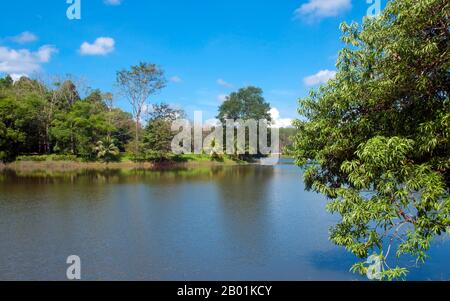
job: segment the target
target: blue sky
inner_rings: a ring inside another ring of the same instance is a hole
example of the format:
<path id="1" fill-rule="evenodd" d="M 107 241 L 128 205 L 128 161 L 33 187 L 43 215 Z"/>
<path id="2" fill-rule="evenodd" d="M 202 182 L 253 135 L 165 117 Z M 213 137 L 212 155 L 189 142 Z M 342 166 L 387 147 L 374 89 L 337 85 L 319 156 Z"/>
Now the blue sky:
<path id="1" fill-rule="evenodd" d="M 231 0 L 224 1 L 212 0 L 81 0 L 81 20 L 69 20 L 65 14 L 69 4 L 64 0 L 41 1 L 23 0 L 19 1 L 1 1 L 2 17 L 0 21 L 0 73 L 21 74 L 70 74 L 84 78 L 90 87 L 114 92 L 115 72 L 141 61 L 159 64 L 165 71 L 170 84 L 163 91 L 152 98 L 151 102 L 165 102 L 182 107 L 190 114 L 195 110 L 203 110 L 206 119 L 216 116 L 218 106 L 225 95 L 246 85 L 256 85 L 264 90 L 266 99 L 280 112 L 280 124 L 296 117 L 297 99 L 306 96 L 311 88 L 333 75 L 337 53 L 341 47 L 339 25 L 343 21 L 361 21 L 370 5 L 364 0 Z M 118 98 L 116 104 L 126 110 L 130 109 L 125 100 Z"/>

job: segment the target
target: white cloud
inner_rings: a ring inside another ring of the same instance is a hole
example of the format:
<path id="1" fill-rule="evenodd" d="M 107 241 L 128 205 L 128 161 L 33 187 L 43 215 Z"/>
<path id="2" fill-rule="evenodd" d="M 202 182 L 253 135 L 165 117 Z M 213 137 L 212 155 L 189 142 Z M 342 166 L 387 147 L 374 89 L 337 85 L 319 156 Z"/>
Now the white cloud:
<path id="1" fill-rule="evenodd" d="M 37 50 L 33 52 L 27 49 L 21 49 L 17 50 L 6 47 L 0 47 L 0 72 L 11 74 L 22 75 L 28 75 L 41 69 L 41 65 L 50 61 L 52 55 L 58 51 L 57 49 L 50 45 L 44 45 Z"/>
<path id="2" fill-rule="evenodd" d="M 322 70 L 317 73 L 313 75 L 309 76 L 304 79 L 304 83 L 308 86 L 313 86 L 326 83 L 331 79 L 333 79 L 336 75 L 336 71 L 324 70 Z"/>
<path id="3" fill-rule="evenodd" d="M 233 86 L 233 85 L 229 83 L 222 79 L 218 79 L 217 82 L 218 85 L 228 88 L 232 88 Z"/>
<path id="4" fill-rule="evenodd" d="M 170 78 L 170 81 L 176 83 L 181 83 L 183 81 L 181 77 L 177 76 L 174 76 Z"/>
<path id="5" fill-rule="evenodd" d="M 221 103 L 225 102 L 226 99 L 228 95 L 224 94 L 221 94 L 217 96 L 217 100 Z"/>
<path id="6" fill-rule="evenodd" d="M 23 44 L 37 41 L 38 39 L 38 37 L 34 34 L 28 31 L 25 31 L 16 36 L 12 37 L 11 37 L 8 39 L 16 43 Z"/>
<path id="7" fill-rule="evenodd" d="M 277 128 L 281 128 L 292 127 L 293 120 L 288 118 L 280 118 L 280 113 L 278 109 L 276 108 L 272 108 L 269 112 L 271 116 L 272 120 L 272 127 Z"/>
<path id="8" fill-rule="evenodd" d="M 350 0 L 308 0 L 308 2 L 301 5 L 295 12 L 296 17 L 305 17 L 311 20 L 324 18 L 329 17 L 336 16 L 350 9 L 352 5 Z"/>
<path id="9" fill-rule="evenodd" d="M 13 74 L 9 74 L 12 79 L 14 83 L 19 80 L 23 77 L 28 77 L 28 75 L 26 74 L 21 74 L 11 73 Z"/>
<path id="10" fill-rule="evenodd" d="M 86 42 L 83 43 L 80 48 L 80 53 L 83 55 L 106 55 L 114 51 L 115 47 L 115 41 L 113 38 L 107 37 L 98 37 L 93 44 Z"/>
<path id="11" fill-rule="evenodd" d="M 121 4 L 122 2 L 122 0 L 105 0 L 103 1 L 106 5 L 113 6 L 117 6 Z"/>

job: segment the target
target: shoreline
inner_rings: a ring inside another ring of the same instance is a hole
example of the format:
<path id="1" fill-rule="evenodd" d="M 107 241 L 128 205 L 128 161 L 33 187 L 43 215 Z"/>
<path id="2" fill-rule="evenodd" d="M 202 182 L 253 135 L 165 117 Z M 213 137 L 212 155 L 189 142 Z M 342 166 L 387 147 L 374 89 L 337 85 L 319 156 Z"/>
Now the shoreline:
<path id="1" fill-rule="evenodd" d="M 53 171 L 58 172 L 88 170 L 118 170 L 116 169 L 131 170 L 141 169 L 150 170 L 155 170 L 167 168 L 202 168 L 209 167 L 232 166 L 237 166 L 248 165 L 243 163 L 230 161 L 219 162 L 215 161 L 203 161 L 171 162 L 160 163 L 142 162 L 137 163 L 132 161 L 107 163 L 95 162 L 58 161 L 44 161 L 40 162 L 34 161 L 18 161 L 10 163 L 0 163 L 0 172 L 9 170 L 14 171 L 26 172 L 41 171 Z"/>

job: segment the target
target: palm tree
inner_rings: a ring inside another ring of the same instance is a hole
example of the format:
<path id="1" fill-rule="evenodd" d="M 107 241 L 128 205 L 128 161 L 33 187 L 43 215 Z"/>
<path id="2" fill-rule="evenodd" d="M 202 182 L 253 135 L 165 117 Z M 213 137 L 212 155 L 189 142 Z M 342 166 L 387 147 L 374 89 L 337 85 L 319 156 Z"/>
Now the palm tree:
<path id="1" fill-rule="evenodd" d="M 99 141 L 98 140 L 97 145 L 94 149 L 97 153 L 97 158 L 107 163 L 118 160 L 117 159 L 120 154 L 120 152 L 117 146 L 116 147 L 112 138 L 108 136 L 103 141 Z"/>

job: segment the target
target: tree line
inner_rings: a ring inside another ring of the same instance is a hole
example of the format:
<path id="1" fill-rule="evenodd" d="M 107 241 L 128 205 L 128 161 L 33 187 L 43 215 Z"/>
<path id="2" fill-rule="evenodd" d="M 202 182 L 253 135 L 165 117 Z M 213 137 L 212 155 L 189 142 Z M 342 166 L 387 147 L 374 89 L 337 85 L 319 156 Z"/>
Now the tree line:
<path id="1" fill-rule="evenodd" d="M 82 158 L 86 160 L 96 160 L 98 153 L 95 149 L 102 143 L 107 144 L 107 140 L 114 141 L 114 150 L 118 152 L 124 151 L 131 138 L 132 115 L 112 106 L 112 95 L 98 90 L 89 91 L 86 97 L 81 98 L 74 82 L 71 78 L 59 79 L 53 79 L 49 85 L 40 80 L 23 77 L 14 83 L 10 76 L 0 79 L 0 161 L 9 162 L 22 155 L 58 155 L 62 158 Z"/>
<path id="2" fill-rule="evenodd" d="M 171 152 L 171 141 L 175 135 L 170 126 L 175 119 L 187 117 L 182 109 L 174 108 L 164 103 L 149 104 L 149 99 L 166 86 L 163 70 L 154 64 L 141 63 L 128 69 L 118 71 L 116 82 L 120 95 L 129 102 L 132 112 L 128 113 L 114 106 L 114 94 L 86 88 L 85 96 L 81 97 L 82 82 L 70 76 L 52 78 L 48 80 L 34 79 L 23 77 L 14 82 L 10 76 L 0 78 L 0 161 L 9 162 L 19 159 L 30 160 L 69 160 L 102 161 L 108 162 L 121 160 L 124 156 L 136 161 L 157 161 L 178 159 Z M 270 121 L 270 104 L 264 100 L 262 89 L 250 86 L 231 93 L 218 109 L 218 119 L 266 119 Z M 284 147 L 291 143 L 287 133 L 293 133 L 288 129 L 282 137 Z"/>

